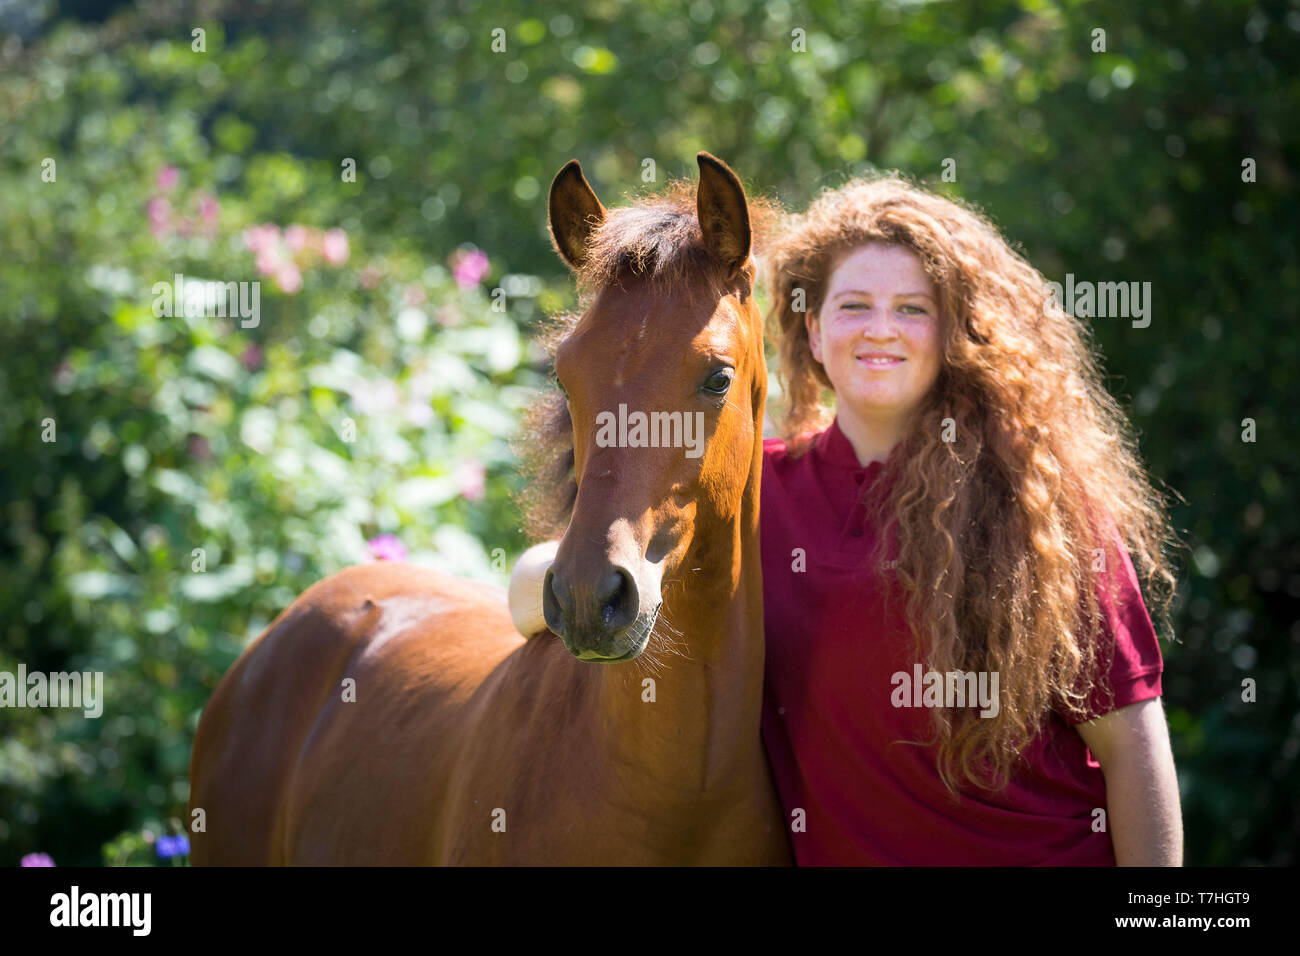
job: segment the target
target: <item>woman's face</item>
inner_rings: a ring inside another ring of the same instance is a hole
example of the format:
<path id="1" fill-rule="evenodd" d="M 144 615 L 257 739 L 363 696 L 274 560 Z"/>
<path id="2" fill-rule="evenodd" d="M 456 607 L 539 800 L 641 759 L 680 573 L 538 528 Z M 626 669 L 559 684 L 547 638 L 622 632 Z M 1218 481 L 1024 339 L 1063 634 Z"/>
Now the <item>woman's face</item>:
<path id="1" fill-rule="evenodd" d="M 820 312 L 805 315 L 812 355 L 823 365 L 841 408 L 847 404 L 858 419 L 879 425 L 899 421 L 922 400 L 938 376 L 941 364 L 941 317 L 936 292 L 918 256 L 907 247 L 872 243 L 854 249 L 834 262 Z M 889 356 L 889 361 L 873 361 L 873 356 Z"/>

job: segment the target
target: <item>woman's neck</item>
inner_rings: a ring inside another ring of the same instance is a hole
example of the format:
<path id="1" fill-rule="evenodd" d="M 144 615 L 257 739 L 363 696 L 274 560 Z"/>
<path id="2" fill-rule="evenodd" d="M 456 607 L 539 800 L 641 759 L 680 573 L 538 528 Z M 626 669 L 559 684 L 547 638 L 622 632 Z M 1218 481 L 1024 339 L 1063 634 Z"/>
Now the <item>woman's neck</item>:
<path id="1" fill-rule="evenodd" d="M 837 407 L 836 416 L 840 429 L 851 444 L 860 465 L 864 467 L 873 462 L 886 460 L 902 436 L 902 422 L 900 417 L 892 415 L 865 415 L 841 402 Z"/>

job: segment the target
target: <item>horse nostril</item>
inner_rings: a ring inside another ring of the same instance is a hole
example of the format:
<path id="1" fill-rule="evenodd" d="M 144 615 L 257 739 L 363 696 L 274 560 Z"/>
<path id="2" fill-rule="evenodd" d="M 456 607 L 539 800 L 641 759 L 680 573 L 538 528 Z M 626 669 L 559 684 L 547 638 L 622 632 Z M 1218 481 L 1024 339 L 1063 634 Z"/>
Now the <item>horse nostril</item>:
<path id="1" fill-rule="evenodd" d="M 602 625 L 610 631 L 615 631 L 626 627 L 636 619 L 639 610 L 637 588 L 631 576 L 625 569 L 616 568 L 605 580 L 599 600 Z"/>
<path id="2" fill-rule="evenodd" d="M 557 635 L 564 636 L 564 621 L 567 616 L 571 601 L 569 592 L 562 582 L 557 582 L 555 573 L 553 569 L 548 569 L 543 583 L 543 615 L 548 628 Z"/>

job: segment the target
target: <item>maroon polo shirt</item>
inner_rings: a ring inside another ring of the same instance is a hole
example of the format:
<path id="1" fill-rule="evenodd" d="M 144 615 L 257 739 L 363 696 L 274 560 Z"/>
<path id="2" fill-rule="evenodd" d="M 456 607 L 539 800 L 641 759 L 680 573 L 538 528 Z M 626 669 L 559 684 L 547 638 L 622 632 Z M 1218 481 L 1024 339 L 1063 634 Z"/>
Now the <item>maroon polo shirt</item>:
<path id="1" fill-rule="evenodd" d="M 956 803 L 937 772 L 937 745 L 923 746 L 899 741 L 929 740 L 934 730 L 929 706 L 894 706 L 901 700 L 916 701 L 893 675 L 916 674 L 917 654 L 902 615 L 904 596 L 893 571 L 866 565 L 877 532 L 859 499 L 866 480 L 884 467 L 877 461 L 863 468 L 836 420 L 797 461 L 789 457 L 781 439 L 765 440 L 761 519 L 766 655 L 762 735 L 788 822 L 801 818 L 805 830 L 790 833 L 798 865 L 1115 865 L 1110 832 L 1094 832 L 1094 809 L 1107 807 L 1104 778 L 1077 731 L 1056 712 L 1024 752 L 1025 763 L 1002 792 L 988 792 L 964 784 Z M 1161 695 L 1162 657 L 1130 557 L 1116 533 L 1106 566 L 1121 581 L 1116 602 L 1099 586 L 1107 660 L 1114 699 L 1093 697 L 1094 715 Z M 893 607 L 883 605 L 886 587 L 895 588 Z"/>

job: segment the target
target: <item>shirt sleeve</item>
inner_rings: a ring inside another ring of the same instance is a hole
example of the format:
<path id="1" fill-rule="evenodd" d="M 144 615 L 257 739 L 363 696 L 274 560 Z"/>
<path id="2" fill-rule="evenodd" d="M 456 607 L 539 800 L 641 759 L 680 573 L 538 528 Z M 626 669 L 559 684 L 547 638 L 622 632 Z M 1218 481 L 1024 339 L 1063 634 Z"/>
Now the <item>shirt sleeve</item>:
<path id="1" fill-rule="evenodd" d="M 1134 565 L 1117 529 L 1111 523 L 1108 549 L 1105 554 L 1106 570 L 1098 573 L 1099 582 L 1097 594 L 1101 615 L 1101 626 L 1096 657 L 1098 670 L 1108 674 L 1112 697 L 1103 686 L 1094 687 L 1087 706 L 1088 716 L 1062 714 L 1067 723 L 1074 726 L 1137 702 L 1161 696 L 1162 656 L 1153 624 L 1142 597 Z M 1112 580 L 1118 583 L 1112 600 L 1109 584 Z"/>

